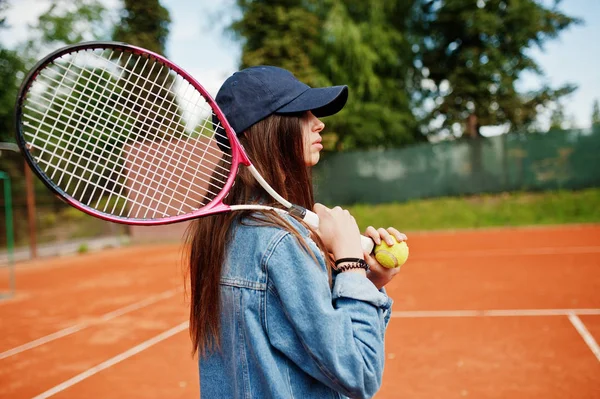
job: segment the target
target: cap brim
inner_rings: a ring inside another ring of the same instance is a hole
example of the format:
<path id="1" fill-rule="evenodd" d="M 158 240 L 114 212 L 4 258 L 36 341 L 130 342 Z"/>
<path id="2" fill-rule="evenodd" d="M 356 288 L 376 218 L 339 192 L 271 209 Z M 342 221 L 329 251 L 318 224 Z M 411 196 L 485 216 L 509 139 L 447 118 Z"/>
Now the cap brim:
<path id="1" fill-rule="evenodd" d="M 332 115 L 340 111 L 346 103 L 348 98 L 348 86 L 337 86 L 318 88 L 310 88 L 297 97 L 293 100 L 276 111 L 276 113 L 281 114 L 296 113 L 310 111 L 317 117 L 324 117 Z"/>

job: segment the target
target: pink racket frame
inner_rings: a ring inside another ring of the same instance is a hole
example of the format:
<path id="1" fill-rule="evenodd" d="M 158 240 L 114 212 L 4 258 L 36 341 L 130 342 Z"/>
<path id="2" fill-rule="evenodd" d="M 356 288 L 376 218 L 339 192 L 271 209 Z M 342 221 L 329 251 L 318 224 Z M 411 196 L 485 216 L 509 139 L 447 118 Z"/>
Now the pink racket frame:
<path id="1" fill-rule="evenodd" d="M 240 164 L 251 167 L 254 175 L 255 171 L 237 138 L 235 133 L 213 98 L 197 80 L 180 67 L 159 54 L 142 48 L 119 42 L 105 42 L 95 41 L 82 43 L 64 47 L 50 54 L 38 62 L 27 76 L 19 91 L 15 108 L 16 118 L 16 141 L 27 162 L 32 169 L 48 187 L 67 203 L 75 208 L 92 216 L 108 221 L 131 225 L 142 225 L 151 226 L 167 224 L 184 221 L 203 216 L 230 211 L 232 208 L 222 202 L 233 184 Z M 44 173 L 35 161 L 22 132 L 22 106 L 27 92 L 41 70 L 58 58 L 65 54 L 88 49 L 102 49 L 100 48 L 122 50 L 152 58 L 169 67 L 196 88 L 212 109 L 219 119 L 231 144 L 231 170 L 224 187 L 212 201 L 195 212 L 157 219 L 141 219 L 118 217 L 96 210 L 81 203 L 65 192 L 52 182 L 50 178 Z"/>

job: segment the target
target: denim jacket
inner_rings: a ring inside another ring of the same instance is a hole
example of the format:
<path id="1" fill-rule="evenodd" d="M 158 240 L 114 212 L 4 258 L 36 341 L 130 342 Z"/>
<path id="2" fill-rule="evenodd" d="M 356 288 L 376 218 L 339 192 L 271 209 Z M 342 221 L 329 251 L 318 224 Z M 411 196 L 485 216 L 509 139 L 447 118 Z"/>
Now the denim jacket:
<path id="1" fill-rule="evenodd" d="M 292 233 L 277 227 L 252 225 L 251 221 L 237 224 L 232 228 L 220 285 L 221 305 L 221 349 L 199 359 L 201 397 L 210 399 L 325 398 L 371 398 L 380 388 L 384 364 L 384 334 L 391 312 L 392 301 L 383 290 L 379 291 L 367 278 L 355 273 L 341 273 L 333 276 L 333 287 L 330 284 L 324 258 L 316 245 L 309 237 L 309 231 L 294 219 L 288 218 L 307 242 L 317 261 L 300 245 Z"/>

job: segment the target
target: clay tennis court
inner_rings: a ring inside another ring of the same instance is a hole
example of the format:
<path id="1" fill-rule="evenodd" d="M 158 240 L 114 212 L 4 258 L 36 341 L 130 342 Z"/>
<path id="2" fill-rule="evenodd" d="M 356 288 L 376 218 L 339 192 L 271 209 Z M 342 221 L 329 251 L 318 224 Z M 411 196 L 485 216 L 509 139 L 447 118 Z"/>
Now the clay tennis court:
<path id="1" fill-rule="evenodd" d="M 389 285 L 389 293 L 395 300 L 393 317 L 386 334 L 387 361 L 383 386 L 376 398 L 600 398 L 600 225 L 598 225 L 408 234 L 412 255 L 399 276 Z M 196 361 L 192 358 L 187 328 L 187 300 L 183 287 L 182 254 L 179 245 L 147 245 L 106 250 L 95 253 L 17 264 L 17 295 L 0 303 L 0 398 L 196 398 L 199 394 Z"/>

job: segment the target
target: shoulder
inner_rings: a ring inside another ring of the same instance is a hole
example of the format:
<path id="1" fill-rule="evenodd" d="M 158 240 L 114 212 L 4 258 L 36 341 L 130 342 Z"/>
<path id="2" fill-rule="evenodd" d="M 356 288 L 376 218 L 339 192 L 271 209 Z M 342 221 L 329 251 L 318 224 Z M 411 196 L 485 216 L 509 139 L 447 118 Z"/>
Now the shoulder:
<path id="1" fill-rule="evenodd" d="M 256 244 L 258 248 L 262 248 L 266 246 L 271 246 L 281 241 L 283 237 L 298 235 L 306 239 L 310 239 L 310 231 L 301 223 L 293 217 L 289 215 L 284 215 L 284 220 L 289 224 L 290 229 L 277 225 L 260 223 L 262 222 L 249 218 L 245 218 L 234 223 L 230 231 L 230 241 L 249 240 Z M 260 214 L 255 215 L 260 218 Z"/>
<path id="2" fill-rule="evenodd" d="M 261 264 L 264 268 L 267 263 L 271 261 L 274 255 L 287 251 L 294 252 L 307 247 L 313 252 L 319 249 L 310 237 L 311 232 L 301 223 L 290 215 L 283 216 L 289 227 L 270 224 L 266 225 L 251 218 L 247 218 L 234 222 L 231 227 L 227 241 L 227 260 L 232 266 L 243 263 Z"/>
<path id="3" fill-rule="evenodd" d="M 308 271 L 320 273 L 327 270 L 324 255 L 311 237 L 311 231 L 298 221 L 292 217 L 288 217 L 287 220 L 294 230 L 280 229 L 270 242 L 262 260 L 263 267 L 271 272 L 282 273 L 295 273 L 299 272 L 304 273 Z"/>
<path id="4" fill-rule="evenodd" d="M 286 258 L 304 255 L 313 259 L 323 257 L 317 245 L 311 238 L 311 231 L 294 217 L 285 214 L 284 219 L 287 223 L 287 227 L 272 224 L 266 225 L 251 219 L 245 219 L 235 224 L 231 230 L 230 245 L 235 252 L 241 253 L 258 261 L 260 256 L 260 263 L 263 268 L 284 262 Z"/>

